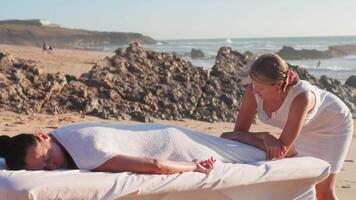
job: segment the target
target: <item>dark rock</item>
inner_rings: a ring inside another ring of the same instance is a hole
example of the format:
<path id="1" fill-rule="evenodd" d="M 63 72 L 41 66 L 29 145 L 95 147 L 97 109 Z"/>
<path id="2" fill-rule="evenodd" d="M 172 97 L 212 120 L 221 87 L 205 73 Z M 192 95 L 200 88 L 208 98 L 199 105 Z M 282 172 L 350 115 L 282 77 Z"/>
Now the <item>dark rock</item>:
<path id="1" fill-rule="evenodd" d="M 314 50 L 308 50 L 304 49 L 300 50 L 297 50 L 291 47 L 285 46 L 281 47 L 283 48 L 276 53 L 281 56 L 283 58 L 289 60 L 312 59 L 325 59 L 335 57 L 340 57 L 350 55 L 356 55 L 356 45 L 352 44 L 348 44 L 346 45 L 339 45 L 329 46 L 328 50 L 324 51 Z"/>
<path id="2" fill-rule="evenodd" d="M 242 54 L 245 56 L 245 59 L 248 59 L 253 57 L 255 55 L 250 51 L 246 51 Z"/>
<path id="3" fill-rule="evenodd" d="M 199 58 L 203 58 L 205 56 L 202 50 L 193 48 L 191 50 L 190 56 L 191 54 L 191 58 L 195 59 Z"/>
<path id="4" fill-rule="evenodd" d="M 277 52 L 278 55 L 287 60 L 292 60 L 311 59 L 322 59 L 331 58 L 332 56 L 330 52 L 328 51 L 309 50 L 304 49 L 300 50 L 297 50 L 291 47 L 285 46 L 283 46 L 282 49 Z"/>
<path id="5" fill-rule="evenodd" d="M 68 83 L 72 81 L 76 81 L 78 79 L 76 77 L 72 75 L 67 74 L 66 73 L 65 78 Z"/>
<path id="6" fill-rule="evenodd" d="M 351 76 L 346 80 L 345 85 L 352 86 L 350 87 L 356 88 L 356 75 L 353 75 Z"/>
<path id="7" fill-rule="evenodd" d="M 142 122 L 149 123 L 149 122 L 153 122 L 153 118 L 149 115 L 141 113 L 135 113 L 131 115 L 132 119 Z"/>

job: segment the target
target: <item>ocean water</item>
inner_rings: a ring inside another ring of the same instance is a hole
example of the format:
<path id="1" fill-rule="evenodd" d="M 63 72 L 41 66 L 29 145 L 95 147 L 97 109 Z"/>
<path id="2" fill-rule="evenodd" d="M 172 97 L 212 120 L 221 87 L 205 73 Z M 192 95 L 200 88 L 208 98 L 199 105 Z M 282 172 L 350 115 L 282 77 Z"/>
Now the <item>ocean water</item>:
<path id="1" fill-rule="evenodd" d="M 232 38 L 214 39 L 170 40 L 164 40 L 160 41 L 156 44 L 148 45 L 143 45 L 145 48 L 161 52 L 174 52 L 193 63 L 194 65 L 207 68 L 211 68 L 215 62 L 215 57 L 220 47 L 227 46 L 242 53 L 249 51 L 259 54 L 267 52 L 277 52 L 284 46 L 289 46 L 299 50 L 306 49 L 327 50 L 329 46 L 333 45 L 348 44 L 356 44 L 356 36 L 338 36 L 336 37 L 296 37 L 274 38 Z M 311 60 L 288 60 L 291 64 L 295 64 L 307 69 L 312 75 L 319 77 L 322 75 L 337 79 L 343 82 L 352 75 L 356 75 L 356 55 L 329 59 L 321 59 L 319 67 L 317 65 L 320 60 L 309 59 Z M 193 47 L 201 50 L 205 53 L 205 58 L 199 59 L 190 59 L 190 52 Z M 107 46 L 104 50 L 112 51 L 119 47 Z"/>

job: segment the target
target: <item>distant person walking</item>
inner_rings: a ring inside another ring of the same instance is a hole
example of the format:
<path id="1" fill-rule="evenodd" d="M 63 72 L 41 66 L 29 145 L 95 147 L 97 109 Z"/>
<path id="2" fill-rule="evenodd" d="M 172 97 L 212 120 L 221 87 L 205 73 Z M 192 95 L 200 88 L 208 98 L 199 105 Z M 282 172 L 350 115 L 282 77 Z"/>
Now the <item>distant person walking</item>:
<path id="1" fill-rule="evenodd" d="M 320 67 L 321 63 L 321 62 L 322 61 L 318 60 L 316 67 Z"/>
<path id="2" fill-rule="evenodd" d="M 47 54 L 52 54 L 54 49 L 54 46 L 48 45 L 45 41 L 42 46 L 42 53 L 45 52 L 49 53 Z"/>
<path id="3" fill-rule="evenodd" d="M 48 52 L 48 47 L 46 42 L 44 42 L 42 46 L 42 53 L 45 52 L 49 53 Z"/>

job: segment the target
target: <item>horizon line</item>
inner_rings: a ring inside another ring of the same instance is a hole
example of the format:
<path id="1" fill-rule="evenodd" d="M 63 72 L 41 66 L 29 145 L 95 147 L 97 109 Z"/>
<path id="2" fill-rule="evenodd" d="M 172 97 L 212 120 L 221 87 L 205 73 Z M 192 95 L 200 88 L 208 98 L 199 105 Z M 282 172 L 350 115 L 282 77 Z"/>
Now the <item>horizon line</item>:
<path id="1" fill-rule="evenodd" d="M 238 37 L 209 37 L 203 38 L 205 37 L 199 38 L 178 38 L 160 39 L 152 38 L 158 41 L 165 41 L 182 40 L 216 40 L 223 39 L 221 40 L 232 39 L 270 39 L 289 38 L 312 38 L 325 37 L 323 38 L 332 37 L 356 37 L 356 35 L 319 35 L 301 36 L 297 36 L 293 35 L 295 36 L 260 36 L 252 37 L 248 36 Z"/>

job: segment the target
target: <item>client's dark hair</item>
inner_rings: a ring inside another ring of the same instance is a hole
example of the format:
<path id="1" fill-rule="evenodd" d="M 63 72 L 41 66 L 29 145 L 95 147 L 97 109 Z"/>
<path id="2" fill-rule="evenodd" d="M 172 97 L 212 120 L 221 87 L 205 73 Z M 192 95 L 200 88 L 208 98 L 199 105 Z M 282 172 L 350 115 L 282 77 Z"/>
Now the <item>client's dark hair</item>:
<path id="1" fill-rule="evenodd" d="M 7 135 L 0 136 L 0 157 L 1 157 L 5 158 L 6 164 L 9 170 L 17 170 L 24 169 L 26 165 L 25 161 L 25 157 L 28 149 L 31 146 L 36 146 L 37 144 L 37 138 L 32 134 L 20 134 L 13 137 L 5 136 Z"/>

